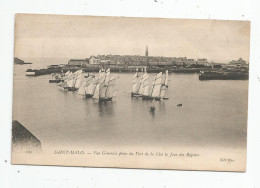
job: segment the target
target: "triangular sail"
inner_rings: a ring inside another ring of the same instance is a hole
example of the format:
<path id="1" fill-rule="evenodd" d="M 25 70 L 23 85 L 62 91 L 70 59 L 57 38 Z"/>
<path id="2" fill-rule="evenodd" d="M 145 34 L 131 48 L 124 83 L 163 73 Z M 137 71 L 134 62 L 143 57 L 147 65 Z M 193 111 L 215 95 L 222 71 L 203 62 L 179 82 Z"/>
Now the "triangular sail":
<path id="1" fill-rule="evenodd" d="M 168 76 L 168 70 L 166 70 L 165 75 L 165 80 L 164 84 L 167 88 L 168 86 L 169 79 Z"/>
<path id="2" fill-rule="evenodd" d="M 70 71 L 67 71 L 64 76 L 68 76 L 70 73 Z"/>
<path id="3" fill-rule="evenodd" d="M 140 82 L 140 86 L 138 92 L 138 94 L 143 95 L 144 91 L 144 85 L 145 81 L 149 78 L 149 75 L 147 73 L 143 74 L 143 75 Z"/>
<path id="4" fill-rule="evenodd" d="M 99 87 L 100 89 L 100 84 L 97 84 L 97 85 L 94 92 L 93 98 L 95 99 L 99 99 L 99 89 L 100 91 Z"/>
<path id="5" fill-rule="evenodd" d="M 68 87 L 74 87 L 75 81 L 73 78 L 68 80 L 67 79 L 67 83 Z"/>
<path id="6" fill-rule="evenodd" d="M 140 86 L 140 80 L 138 76 L 138 73 L 135 73 L 135 74 L 132 81 L 132 93 L 138 93 Z"/>
<path id="7" fill-rule="evenodd" d="M 79 95 L 85 95 L 85 92 L 86 82 L 82 84 L 79 88 L 77 92 Z"/>
<path id="8" fill-rule="evenodd" d="M 165 74 L 163 74 L 162 79 L 162 85 L 160 94 L 160 98 L 162 98 L 162 100 L 165 96 L 167 87 L 168 87 L 168 81 L 169 83 L 168 74 L 168 69 L 167 71 L 166 69 Z"/>
<path id="9" fill-rule="evenodd" d="M 75 80 L 75 86 L 74 87 L 78 89 L 79 88 L 81 84 L 81 80 L 82 74 L 80 74 L 82 73 L 78 74 Z"/>
<path id="10" fill-rule="evenodd" d="M 114 76 L 110 78 L 109 82 L 107 84 L 106 98 L 112 98 L 114 94 L 115 90 L 115 85 L 117 77 L 117 76 L 114 75 Z"/>
<path id="11" fill-rule="evenodd" d="M 106 86 L 108 82 L 109 82 L 110 78 L 110 68 L 106 70 L 105 84 Z"/>
<path id="12" fill-rule="evenodd" d="M 107 86 L 105 85 L 105 81 L 103 81 L 100 85 L 99 93 L 99 97 L 101 98 L 105 98 L 106 96 Z"/>
<path id="13" fill-rule="evenodd" d="M 91 85 L 88 85 L 85 89 L 86 94 L 90 95 L 94 95 L 94 92 L 96 88 L 96 87 L 97 86 L 92 83 L 89 84 Z"/>
<path id="14" fill-rule="evenodd" d="M 153 86 L 152 81 L 152 77 L 150 76 L 144 81 L 143 86 L 143 95 L 146 96 L 151 96 L 152 91 L 153 87 L 151 86 Z"/>
<path id="15" fill-rule="evenodd" d="M 161 98 L 163 99 L 165 96 L 166 90 L 166 86 L 162 86 L 161 90 L 160 97 Z"/>
<path id="16" fill-rule="evenodd" d="M 159 99 L 161 90 L 162 82 L 162 72 L 161 72 L 157 74 L 154 81 L 153 86 L 152 92 L 151 96 L 154 97 L 158 97 Z"/>

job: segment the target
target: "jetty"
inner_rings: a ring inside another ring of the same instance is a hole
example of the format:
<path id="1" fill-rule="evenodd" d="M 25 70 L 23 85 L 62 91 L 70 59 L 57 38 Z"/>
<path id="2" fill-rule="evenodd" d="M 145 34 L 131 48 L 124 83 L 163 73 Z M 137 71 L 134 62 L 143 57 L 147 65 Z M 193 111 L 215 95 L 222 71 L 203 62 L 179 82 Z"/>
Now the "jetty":
<path id="1" fill-rule="evenodd" d="M 221 71 L 208 71 L 204 72 L 201 72 L 199 75 L 199 80 L 247 80 L 249 79 L 249 75 L 248 72 L 237 72 Z"/>
<path id="2" fill-rule="evenodd" d="M 109 69 L 113 72 L 127 72 L 131 73 L 136 72 L 159 73 L 168 70 L 169 73 L 194 74 L 199 74 L 199 80 L 212 80 L 216 79 L 223 80 L 241 80 L 248 79 L 249 65 L 241 57 L 237 61 L 233 60 L 228 63 L 220 63 L 208 62 L 206 58 L 194 60 L 195 59 L 179 58 L 175 58 L 144 56 L 125 56 L 109 55 L 107 56 L 91 56 L 90 58 L 80 59 L 73 59 L 69 60 L 67 64 L 55 65 L 51 65 L 46 68 L 42 69 L 29 69 L 25 72 L 27 76 L 38 76 L 57 73 L 61 74 L 69 71 L 73 73 L 79 70 L 90 73 L 97 72 L 101 69 Z"/>

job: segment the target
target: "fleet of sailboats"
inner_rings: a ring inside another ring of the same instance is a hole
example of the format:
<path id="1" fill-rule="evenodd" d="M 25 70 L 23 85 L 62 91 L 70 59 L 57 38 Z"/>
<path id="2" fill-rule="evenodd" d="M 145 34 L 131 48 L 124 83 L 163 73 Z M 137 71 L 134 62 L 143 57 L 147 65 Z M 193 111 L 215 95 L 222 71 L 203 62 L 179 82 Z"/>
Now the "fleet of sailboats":
<path id="1" fill-rule="evenodd" d="M 105 70 L 101 68 L 98 74 L 88 74 L 87 76 L 83 76 L 83 71 L 79 70 L 74 73 L 70 71 L 66 72 L 63 76 L 63 82 L 57 85 L 63 90 L 66 91 L 75 91 L 79 95 L 83 96 L 85 98 L 92 98 L 97 100 L 100 102 L 112 101 L 112 99 L 115 95 L 116 91 L 115 87 L 118 76 L 110 73 L 110 68 Z M 136 72 L 133 77 L 131 85 L 131 97 L 140 97 L 144 100 L 153 100 L 157 101 L 166 100 L 165 96 L 168 86 L 169 81 L 168 74 L 168 70 L 155 74 L 148 74 L 144 68 L 144 72 Z"/>
<path id="2" fill-rule="evenodd" d="M 116 81 L 118 77 L 117 75 L 111 74 L 110 73 L 110 67 L 106 70 L 100 69 L 99 73 L 96 75 L 90 75 L 89 73 L 87 77 L 83 77 L 83 73 L 81 69 L 73 73 L 69 71 L 65 73 L 64 78 L 64 82 L 58 85 L 62 90 L 67 91 L 75 91 L 80 95 L 85 97 L 86 98 L 92 98 L 98 100 L 99 102 L 112 101 L 113 96 L 115 96 L 115 91 L 116 93 L 115 87 Z"/>
<path id="3" fill-rule="evenodd" d="M 155 75 L 150 75 L 145 72 L 143 75 L 138 74 L 138 72 L 136 72 L 133 78 L 132 83 L 132 89 L 131 96 L 134 97 L 142 97 L 143 100 L 164 100 L 169 98 L 165 98 L 166 89 L 168 88 L 168 81 L 169 83 L 168 74 L 168 70 L 166 70 L 165 73 L 160 72 L 154 76 Z"/>

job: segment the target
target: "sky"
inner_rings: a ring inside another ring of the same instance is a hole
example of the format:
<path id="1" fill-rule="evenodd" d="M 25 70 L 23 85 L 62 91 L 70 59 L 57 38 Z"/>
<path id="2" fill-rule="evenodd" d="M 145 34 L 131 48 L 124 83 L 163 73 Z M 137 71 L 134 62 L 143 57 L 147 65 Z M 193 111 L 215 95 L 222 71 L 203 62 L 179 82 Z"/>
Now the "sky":
<path id="1" fill-rule="evenodd" d="M 245 21 L 204 20 L 157 18 L 137 18 L 115 17 L 77 16 L 52 15 L 17 14 L 15 20 L 15 57 L 24 58 L 87 58 L 93 55 L 109 54 L 118 55 L 145 55 L 146 44 L 149 49 L 149 56 L 184 57 L 197 59 L 198 58 L 206 58 L 210 61 L 221 63 L 227 63 L 232 60 L 236 60 L 241 57 L 248 62 L 249 58 L 250 34 L 250 22 Z"/>

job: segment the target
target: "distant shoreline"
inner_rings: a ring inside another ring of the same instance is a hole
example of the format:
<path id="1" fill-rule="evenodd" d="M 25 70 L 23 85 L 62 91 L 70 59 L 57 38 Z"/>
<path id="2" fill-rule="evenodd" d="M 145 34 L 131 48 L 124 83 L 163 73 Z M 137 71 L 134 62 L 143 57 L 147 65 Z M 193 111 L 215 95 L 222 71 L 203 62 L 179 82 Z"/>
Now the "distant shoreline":
<path id="1" fill-rule="evenodd" d="M 25 62 L 22 60 L 18 58 L 14 58 L 14 64 L 20 65 L 29 64 L 33 64 L 30 62 Z"/>

